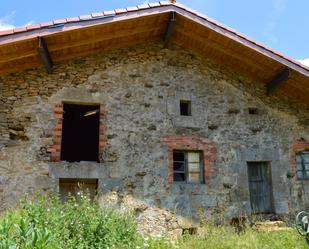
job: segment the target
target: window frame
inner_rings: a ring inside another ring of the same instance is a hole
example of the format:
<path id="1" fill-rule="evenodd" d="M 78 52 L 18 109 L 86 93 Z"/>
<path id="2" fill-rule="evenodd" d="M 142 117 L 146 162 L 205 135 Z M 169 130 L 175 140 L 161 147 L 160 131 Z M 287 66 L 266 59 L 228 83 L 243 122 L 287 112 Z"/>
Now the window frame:
<path id="1" fill-rule="evenodd" d="M 309 167 L 309 159 L 308 162 L 308 163 L 305 162 L 304 155 L 307 155 L 308 159 L 309 158 L 309 151 L 301 151 L 296 154 L 296 175 L 298 180 L 309 180 L 309 168 L 307 170 L 306 167 L 306 163 Z M 298 158 L 300 157 L 300 162 L 298 162 Z M 301 173 L 301 177 L 299 176 L 299 172 Z"/>
<path id="2" fill-rule="evenodd" d="M 174 150 L 173 151 L 173 182 L 177 183 L 196 184 L 205 184 L 204 169 L 204 160 L 203 151 L 199 150 L 180 150 L 176 149 Z M 190 152 L 193 153 L 198 153 L 199 155 L 199 182 L 189 181 L 189 166 L 188 155 Z M 183 153 L 184 155 L 184 161 L 174 161 L 174 153 Z M 174 169 L 174 163 L 177 162 L 179 163 L 182 162 L 184 163 L 184 170 L 178 170 L 180 171 Z M 179 181 L 175 180 L 175 175 L 174 177 L 175 172 L 177 174 L 184 174 L 185 178 L 185 180 L 183 181 Z"/>

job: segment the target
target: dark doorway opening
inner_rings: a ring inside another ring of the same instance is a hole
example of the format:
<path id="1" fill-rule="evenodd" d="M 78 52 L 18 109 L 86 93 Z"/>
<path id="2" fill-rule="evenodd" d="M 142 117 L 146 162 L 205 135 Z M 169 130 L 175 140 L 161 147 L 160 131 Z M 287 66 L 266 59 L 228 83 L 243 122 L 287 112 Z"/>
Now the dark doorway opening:
<path id="1" fill-rule="evenodd" d="M 99 153 L 99 117 L 100 109 L 99 105 L 90 105 L 68 104 L 64 104 L 63 124 L 61 148 L 61 160 L 72 162 L 87 161 L 99 161 L 98 155 Z"/>
<path id="2" fill-rule="evenodd" d="M 262 214 L 273 213 L 273 196 L 271 176 L 271 168 L 269 162 L 247 162 L 248 168 L 249 187 L 250 195 L 251 206 L 253 213 L 258 214 Z"/>

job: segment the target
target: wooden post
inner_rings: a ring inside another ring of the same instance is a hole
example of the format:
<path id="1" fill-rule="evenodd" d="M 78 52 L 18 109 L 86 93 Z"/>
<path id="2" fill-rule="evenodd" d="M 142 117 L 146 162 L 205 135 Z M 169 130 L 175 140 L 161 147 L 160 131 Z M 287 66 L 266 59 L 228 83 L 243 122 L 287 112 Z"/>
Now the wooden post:
<path id="1" fill-rule="evenodd" d="M 176 20 L 175 15 L 176 17 L 176 13 L 174 11 L 170 13 L 170 15 L 168 23 L 166 32 L 164 36 L 164 48 L 166 48 L 167 47 L 170 40 Z"/>
<path id="2" fill-rule="evenodd" d="M 267 90 L 267 94 L 270 94 L 272 92 L 290 78 L 291 74 L 291 72 L 289 68 L 287 68 L 273 78 L 266 86 Z"/>
<path id="3" fill-rule="evenodd" d="M 46 70 L 49 74 L 52 73 L 53 67 L 53 63 L 49 52 L 48 49 L 47 45 L 43 37 L 38 37 L 38 51 L 42 61 L 46 69 Z"/>

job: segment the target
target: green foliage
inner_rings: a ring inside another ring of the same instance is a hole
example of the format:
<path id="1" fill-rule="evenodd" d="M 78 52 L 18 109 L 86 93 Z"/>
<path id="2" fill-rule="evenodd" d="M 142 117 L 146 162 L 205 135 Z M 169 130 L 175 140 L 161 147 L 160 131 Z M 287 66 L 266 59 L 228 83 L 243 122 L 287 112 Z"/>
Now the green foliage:
<path id="1" fill-rule="evenodd" d="M 137 232 L 132 216 L 123 214 L 111 209 L 99 207 L 99 205 L 91 202 L 87 196 L 81 196 L 78 202 L 72 197 L 67 203 L 61 203 L 57 197 L 38 197 L 34 202 L 33 200 L 23 201 L 21 209 L 17 210 L 13 210 L 6 214 L 0 221 L 0 249 L 11 249 L 15 248 L 26 249 L 47 249 L 51 248 L 55 249 L 60 248 L 72 249 L 83 248 L 87 249 L 114 248 L 120 249 L 143 248 L 148 247 L 146 242 Z"/>
<path id="2" fill-rule="evenodd" d="M 0 249 L 15 249 L 19 248 L 24 249 L 37 249 L 50 248 L 48 245 L 52 237 L 50 231 L 46 228 L 39 228 L 36 224 L 32 223 L 26 218 L 21 217 L 13 224 L 12 220 L 12 216 L 9 216 L 9 218 L 5 218 L 0 225 Z"/>
<path id="3" fill-rule="evenodd" d="M 216 226 L 212 223 L 205 223 L 205 235 L 201 237 L 186 234 L 176 243 L 169 242 L 167 238 L 156 239 L 149 237 L 144 237 L 138 234 L 134 220 L 130 215 L 120 213 L 112 209 L 99 207 L 99 205 L 90 201 L 86 196 L 82 196 L 78 202 L 72 197 L 67 203 L 61 203 L 57 197 L 37 197 L 35 201 L 31 200 L 23 201 L 20 209 L 12 210 L 8 212 L 0 218 L 0 249 L 112 249 L 222 249 L 232 249 L 236 248 L 257 249 L 296 249 L 308 248 L 304 238 L 299 235 L 295 230 L 291 230 L 272 232 L 258 232 L 250 228 L 238 234 L 231 227 L 223 226 Z"/>
<path id="4" fill-rule="evenodd" d="M 250 228 L 247 229 L 239 234 L 234 231 L 231 227 L 218 226 L 206 226 L 206 234 L 204 237 L 190 236 L 185 236 L 179 244 L 179 248 L 184 249 L 234 249 L 238 248 L 255 249 L 307 249 L 308 247 L 305 241 L 305 238 L 300 236 L 297 231 L 292 229 L 288 230 L 267 232 L 259 232 Z"/>

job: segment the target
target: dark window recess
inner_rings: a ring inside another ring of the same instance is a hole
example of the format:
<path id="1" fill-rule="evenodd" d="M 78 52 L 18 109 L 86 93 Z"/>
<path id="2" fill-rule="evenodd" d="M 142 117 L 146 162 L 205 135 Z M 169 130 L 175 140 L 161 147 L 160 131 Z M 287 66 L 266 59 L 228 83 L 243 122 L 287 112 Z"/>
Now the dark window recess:
<path id="1" fill-rule="evenodd" d="M 180 115 L 185 116 L 191 116 L 191 101 L 185 100 L 180 100 Z"/>
<path id="2" fill-rule="evenodd" d="M 63 125 L 62 135 L 61 150 L 61 160 L 72 162 L 87 161 L 99 161 L 98 155 L 99 153 L 99 119 L 100 107 L 96 105 L 86 105 L 68 104 L 64 104 Z"/>
<path id="3" fill-rule="evenodd" d="M 309 151 L 303 151 L 305 152 L 301 152 L 296 155 L 297 172 L 297 178 L 301 180 L 305 179 L 309 179 Z"/>
<path id="4" fill-rule="evenodd" d="M 69 196 L 74 197 L 78 200 L 81 196 L 83 193 L 83 195 L 87 195 L 89 196 L 91 200 L 93 200 L 97 193 L 98 184 L 98 180 L 96 179 L 74 179 L 62 178 L 60 179 L 59 180 L 59 190 L 60 198 L 63 202 L 67 201 Z"/>
<path id="5" fill-rule="evenodd" d="M 255 108 L 252 107 L 248 108 L 248 111 L 250 115 L 257 115 L 258 113 L 258 108 Z"/>
<path id="6" fill-rule="evenodd" d="M 204 182 L 203 173 L 203 167 L 201 158 L 202 158 L 201 152 L 195 151 L 174 151 L 173 154 L 173 180 L 176 182 L 202 183 Z"/>

